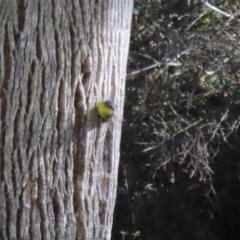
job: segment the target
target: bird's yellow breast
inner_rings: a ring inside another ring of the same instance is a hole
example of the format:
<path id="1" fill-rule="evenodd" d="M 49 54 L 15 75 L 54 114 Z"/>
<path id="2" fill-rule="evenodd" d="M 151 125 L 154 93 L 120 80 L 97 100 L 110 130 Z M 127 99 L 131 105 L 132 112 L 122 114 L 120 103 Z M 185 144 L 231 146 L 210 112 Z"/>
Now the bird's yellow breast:
<path id="1" fill-rule="evenodd" d="M 111 117 L 114 113 L 113 103 L 109 101 L 101 101 L 98 106 L 98 112 L 99 116 L 106 119 L 106 118 Z"/>

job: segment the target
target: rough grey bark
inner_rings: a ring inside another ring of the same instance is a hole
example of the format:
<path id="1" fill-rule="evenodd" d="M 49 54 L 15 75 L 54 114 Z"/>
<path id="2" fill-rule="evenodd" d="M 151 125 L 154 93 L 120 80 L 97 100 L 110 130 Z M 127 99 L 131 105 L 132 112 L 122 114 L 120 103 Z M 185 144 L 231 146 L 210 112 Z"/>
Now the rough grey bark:
<path id="1" fill-rule="evenodd" d="M 0 121 L 0 239 L 110 239 L 114 205 L 116 196 L 116 191 L 122 116 L 125 86 L 125 75 L 133 0 L 36 0 L 32 1 L 0 0 L 0 101 L 1 106 Z M 98 118 L 95 108 L 99 100 L 110 99 L 117 105 L 117 111 L 113 118 L 105 122 Z"/>

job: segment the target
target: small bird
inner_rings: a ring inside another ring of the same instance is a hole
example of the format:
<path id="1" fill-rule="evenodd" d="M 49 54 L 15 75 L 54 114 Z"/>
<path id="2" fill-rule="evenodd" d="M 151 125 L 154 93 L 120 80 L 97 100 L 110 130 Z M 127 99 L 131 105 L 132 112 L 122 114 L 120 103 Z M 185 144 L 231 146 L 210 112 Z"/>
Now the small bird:
<path id="1" fill-rule="evenodd" d="M 98 105 L 98 115 L 103 118 L 106 119 L 110 117 L 114 114 L 115 110 L 115 105 L 112 101 L 108 100 L 104 101 L 101 101 Z"/>

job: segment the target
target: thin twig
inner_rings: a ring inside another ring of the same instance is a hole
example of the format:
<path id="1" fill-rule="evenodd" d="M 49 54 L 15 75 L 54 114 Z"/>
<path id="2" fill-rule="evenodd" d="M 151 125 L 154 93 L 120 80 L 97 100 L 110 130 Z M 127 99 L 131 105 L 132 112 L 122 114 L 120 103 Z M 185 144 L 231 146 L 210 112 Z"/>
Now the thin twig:
<path id="1" fill-rule="evenodd" d="M 185 32 L 189 30 L 197 21 L 203 17 L 206 13 L 204 13 L 206 12 L 202 13 L 189 25 L 185 30 Z"/>
<path id="2" fill-rule="evenodd" d="M 146 67 L 139 70 L 134 71 L 129 73 L 129 74 L 126 75 L 129 76 L 130 76 L 138 74 L 151 69 L 157 67 L 161 66 L 159 65 L 166 66 L 179 66 L 183 65 L 179 62 L 159 62 L 157 63 L 156 63 Z"/>
<path id="3" fill-rule="evenodd" d="M 224 119 L 226 119 L 227 115 L 229 111 L 228 108 L 225 113 L 222 117 L 220 121 L 216 127 L 211 137 L 208 142 L 209 144 L 211 141 L 215 136 L 217 132 L 217 131 L 219 128 Z"/>
<path id="4" fill-rule="evenodd" d="M 204 5 L 205 5 L 213 10 L 222 14 L 227 17 L 233 17 L 233 15 L 225 12 L 214 6 L 207 2 L 203 1 L 202 1 Z"/>
<path id="5" fill-rule="evenodd" d="M 157 148 L 163 144 L 164 143 L 168 141 L 176 136 L 181 133 L 185 131 L 186 130 L 190 129 L 191 127 L 195 126 L 200 122 L 203 120 L 201 119 L 197 121 L 183 129 L 180 130 L 172 135 L 167 139 L 159 143 L 158 145 L 144 149 L 143 152 L 146 152 Z"/>

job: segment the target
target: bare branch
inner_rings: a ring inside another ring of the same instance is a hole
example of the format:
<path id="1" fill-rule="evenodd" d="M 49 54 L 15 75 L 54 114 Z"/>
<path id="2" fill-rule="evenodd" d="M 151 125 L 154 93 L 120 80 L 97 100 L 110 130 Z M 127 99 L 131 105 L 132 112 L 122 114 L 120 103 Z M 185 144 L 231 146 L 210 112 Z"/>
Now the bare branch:
<path id="1" fill-rule="evenodd" d="M 234 16 L 230 14 L 225 12 L 214 6 L 207 2 L 203 1 L 203 4 L 215 11 L 220 13 L 227 17 L 232 17 Z"/>

